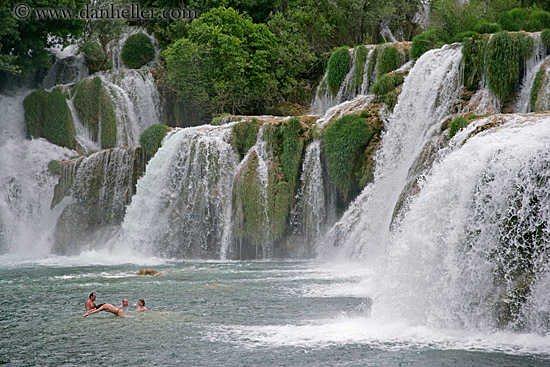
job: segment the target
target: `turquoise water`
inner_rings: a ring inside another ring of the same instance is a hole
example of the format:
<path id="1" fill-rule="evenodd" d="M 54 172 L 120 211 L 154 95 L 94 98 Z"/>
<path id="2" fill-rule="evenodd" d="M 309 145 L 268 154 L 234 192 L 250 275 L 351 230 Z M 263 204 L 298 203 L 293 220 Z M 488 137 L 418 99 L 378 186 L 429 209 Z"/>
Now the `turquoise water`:
<path id="1" fill-rule="evenodd" d="M 159 261 L 150 263 L 101 265 L 97 260 L 77 258 L 56 258 L 28 260 L 0 256 L 0 363 L 15 366 L 134 365 L 183 366 L 515 366 L 550 366 L 550 338 L 541 335 L 455 330 L 438 330 L 396 322 L 376 322 L 370 315 L 372 301 L 361 293 L 369 271 L 357 264 L 339 265 L 310 262 L 173 262 Z M 125 319 L 103 312 L 83 318 L 85 301 L 91 291 L 97 292 L 97 302 L 119 305 L 124 297 L 131 301 Z M 150 266 L 164 274 L 158 277 L 136 276 L 136 271 Z M 145 298 L 149 312 L 134 312 L 138 298 Z"/>

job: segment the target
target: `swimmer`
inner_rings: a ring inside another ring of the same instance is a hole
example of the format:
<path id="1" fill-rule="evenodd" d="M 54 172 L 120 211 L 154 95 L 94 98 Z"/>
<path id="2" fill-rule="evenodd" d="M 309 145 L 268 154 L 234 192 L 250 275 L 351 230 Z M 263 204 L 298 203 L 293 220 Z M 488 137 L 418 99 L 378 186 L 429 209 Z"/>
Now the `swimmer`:
<path id="1" fill-rule="evenodd" d="M 145 303 L 144 299 L 139 299 L 138 302 L 138 307 L 136 311 L 146 311 L 149 310 L 145 307 Z"/>
<path id="2" fill-rule="evenodd" d="M 89 311 L 96 308 L 95 301 L 96 297 L 96 293 L 94 292 L 93 292 L 89 295 L 89 299 L 88 302 L 87 300 L 85 305 L 86 311 Z"/>
<path id="3" fill-rule="evenodd" d="M 130 306 L 129 305 L 128 301 L 127 299 L 123 299 L 122 303 L 119 307 L 118 305 L 118 308 L 122 308 Z"/>
<path id="4" fill-rule="evenodd" d="M 91 310 L 84 314 L 83 317 L 87 317 L 88 315 L 102 311 L 113 313 L 114 315 L 124 317 L 124 313 L 122 309 L 117 308 L 111 304 L 102 304 L 101 306 Z"/>

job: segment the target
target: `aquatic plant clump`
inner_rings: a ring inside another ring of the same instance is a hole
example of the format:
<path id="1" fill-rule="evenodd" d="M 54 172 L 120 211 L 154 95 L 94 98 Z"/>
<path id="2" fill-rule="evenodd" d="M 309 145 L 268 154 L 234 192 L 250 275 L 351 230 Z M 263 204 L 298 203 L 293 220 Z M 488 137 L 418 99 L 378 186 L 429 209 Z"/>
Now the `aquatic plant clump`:
<path id="1" fill-rule="evenodd" d="M 255 144 L 260 125 L 260 122 L 255 118 L 239 122 L 233 126 L 234 145 L 241 158 L 241 160 L 251 147 Z"/>
<path id="2" fill-rule="evenodd" d="M 390 72 L 398 68 L 400 64 L 400 54 L 396 47 L 392 45 L 390 45 L 382 48 L 382 49 L 378 55 L 377 60 L 377 76 L 380 77 L 385 74 Z"/>
<path id="3" fill-rule="evenodd" d="M 152 157 L 157 151 L 160 147 L 163 139 L 170 129 L 169 127 L 163 124 L 154 124 L 147 128 L 140 136 L 140 144 L 143 148 L 144 152 L 148 157 Z"/>
<path id="4" fill-rule="evenodd" d="M 412 45 L 410 51 L 410 57 L 413 59 L 417 59 L 425 53 L 431 49 L 435 48 L 446 41 L 446 37 L 444 32 L 438 29 L 433 29 L 417 35 L 413 38 Z"/>
<path id="5" fill-rule="evenodd" d="M 480 22 L 474 29 L 474 31 L 480 34 L 490 34 L 499 32 L 501 29 L 500 25 L 497 23 Z"/>
<path id="6" fill-rule="evenodd" d="M 350 68 L 350 61 L 349 46 L 342 46 L 335 50 L 330 57 L 328 61 L 327 72 L 327 83 L 333 95 L 336 95 L 341 84 L 344 79 Z"/>
<path id="7" fill-rule="evenodd" d="M 328 160 L 331 180 L 344 200 L 347 200 L 352 178 L 353 169 L 357 159 L 362 150 L 366 147 L 372 135 L 372 132 L 365 119 L 357 115 L 346 115 L 330 124 L 323 136 L 323 146 Z"/>
<path id="8" fill-rule="evenodd" d="M 301 141 L 300 136 L 302 130 L 299 118 L 293 118 L 282 124 L 283 128 L 283 133 L 282 152 L 280 156 L 281 163 L 285 177 L 286 177 L 287 181 L 291 183 L 291 188 L 293 188 L 298 175 L 298 173 L 300 166 L 300 162 L 303 146 L 303 141 Z"/>
<path id="9" fill-rule="evenodd" d="M 541 33 L 540 37 L 545 47 L 549 48 L 550 46 L 550 29 L 544 29 Z"/>
<path id="10" fill-rule="evenodd" d="M 139 68 L 148 62 L 154 59 L 155 55 L 155 48 L 150 38 L 146 35 L 142 33 L 138 33 L 131 36 L 127 39 L 123 46 L 121 56 L 122 60 L 127 67 L 136 69 Z"/>
<path id="11" fill-rule="evenodd" d="M 450 123 L 447 138 L 447 140 L 450 140 L 457 132 L 468 124 L 468 120 L 464 117 L 460 117 L 456 118 Z"/>
<path id="12" fill-rule="evenodd" d="M 485 52 L 489 37 L 488 35 L 475 35 L 465 41 L 464 41 L 462 50 L 464 63 L 464 83 L 466 88 L 471 91 L 478 89 L 480 82 L 485 71 Z"/>
<path id="13" fill-rule="evenodd" d="M 381 77 L 372 85 L 371 90 L 372 93 L 378 96 L 384 96 L 388 93 L 393 90 L 404 82 L 404 77 L 406 73 L 404 72 L 393 72 L 386 74 Z"/>
<path id="14" fill-rule="evenodd" d="M 457 34 L 454 36 L 453 37 L 450 42 L 452 43 L 459 42 L 464 42 L 473 37 L 479 34 L 478 32 L 474 31 L 464 31 L 466 32 L 461 32 Z"/>
<path id="15" fill-rule="evenodd" d="M 357 86 L 361 86 L 363 82 L 364 76 L 364 67 L 367 59 L 368 51 L 366 47 L 360 44 L 355 50 L 355 71 L 354 69 L 355 85 Z"/>
<path id="16" fill-rule="evenodd" d="M 84 57 L 85 62 L 89 69 L 90 73 L 94 73 L 106 69 L 106 56 L 102 48 L 98 42 L 87 41 L 82 44 L 79 50 Z"/>
<path id="17" fill-rule="evenodd" d="M 116 146 L 117 142 L 117 119 L 115 111 L 115 107 L 113 102 L 107 92 L 103 89 L 101 96 L 101 144 L 102 148 L 112 148 Z"/>
<path id="18" fill-rule="evenodd" d="M 75 109 L 81 122 L 87 127 L 91 135 L 92 140 L 97 141 L 99 132 L 99 124 L 101 107 L 101 97 L 103 85 L 102 80 L 98 77 L 91 79 L 85 79 L 80 81 L 73 86 L 71 91 L 71 95 Z"/>

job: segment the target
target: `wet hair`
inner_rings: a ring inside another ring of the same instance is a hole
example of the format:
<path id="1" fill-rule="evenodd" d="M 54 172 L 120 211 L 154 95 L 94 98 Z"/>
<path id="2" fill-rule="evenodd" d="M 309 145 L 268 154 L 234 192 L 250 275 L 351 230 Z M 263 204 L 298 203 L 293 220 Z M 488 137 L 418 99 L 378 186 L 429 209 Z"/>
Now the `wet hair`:
<path id="1" fill-rule="evenodd" d="M 142 303 L 142 306 L 145 306 L 145 302 L 144 299 L 140 299 L 137 301 Z"/>
<path id="2" fill-rule="evenodd" d="M 96 305 L 95 308 L 98 309 L 106 303 L 101 303 L 103 304 Z"/>
<path id="3" fill-rule="evenodd" d="M 95 292 L 91 292 L 93 293 L 90 293 L 89 297 L 90 299 L 95 295 L 97 294 Z"/>

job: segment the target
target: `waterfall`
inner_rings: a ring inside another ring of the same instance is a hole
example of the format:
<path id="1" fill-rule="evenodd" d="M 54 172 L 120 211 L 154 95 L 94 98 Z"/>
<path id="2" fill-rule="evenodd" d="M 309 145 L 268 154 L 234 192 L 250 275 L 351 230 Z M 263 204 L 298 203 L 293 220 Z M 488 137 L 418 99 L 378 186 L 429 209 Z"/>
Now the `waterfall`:
<path id="1" fill-rule="evenodd" d="M 522 78 L 521 76 L 522 84 L 517 94 L 513 112 L 518 113 L 525 113 L 530 112 L 530 107 L 529 102 L 531 91 L 536 73 L 538 72 L 546 57 L 546 48 L 543 43 L 539 33 L 530 33 L 529 36 L 533 39 L 535 47 L 532 55 L 525 63 Z"/>
<path id="2" fill-rule="evenodd" d="M 122 226 L 122 234 L 118 248 L 129 248 L 145 253 L 173 257 L 220 258 L 222 239 L 227 238 L 226 232 L 230 230 L 230 213 L 226 207 L 231 205 L 231 196 L 233 176 L 237 168 L 238 158 L 229 142 L 232 135 L 232 124 L 216 127 L 207 125 L 183 129 L 167 136 L 162 146 L 147 165 L 146 173 L 137 183 L 136 193 L 127 209 Z"/>
<path id="3" fill-rule="evenodd" d="M 409 169 L 417 156 L 430 137 L 439 130 L 442 120 L 449 112 L 452 101 L 458 96 L 462 85 L 461 80 L 460 65 L 462 57 L 461 46 L 455 44 L 425 53 L 416 63 L 406 78 L 394 112 L 386 123 L 386 130 L 382 138 L 382 146 L 376 156 L 376 166 L 374 182 L 366 187 L 331 231 L 328 242 L 334 244 L 338 242 L 343 246 L 344 256 L 359 257 L 384 251 L 387 242 L 392 214 L 396 203 L 406 183 Z"/>
<path id="4" fill-rule="evenodd" d="M 386 255 L 377 260 L 385 270 L 381 277 L 373 308 L 373 318 L 405 319 L 413 323 L 438 327 L 489 329 L 501 327 L 547 333 L 550 328 L 550 309 L 548 305 L 548 254 L 550 239 L 550 169 L 550 114 L 504 115 L 482 119 L 478 125 L 498 120 L 499 127 L 474 135 L 463 145 L 458 141 L 455 150 L 436 163 L 421 185 L 421 192 L 413 200 L 398 229 L 394 232 Z"/>
<path id="5" fill-rule="evenodd" d="M 49 89 L 57 85 L 74 83 L 88 76 L 88 69 L 85 64 L 83 55 L 77 55 L 78 49 L 78 45 L 70 45 L 62 50 L 58 48 L 52 48 L 50 52 L 55 56 L 55 60 L 49 69 L 47 74 L 42 82 L 42 88 Z"/>

